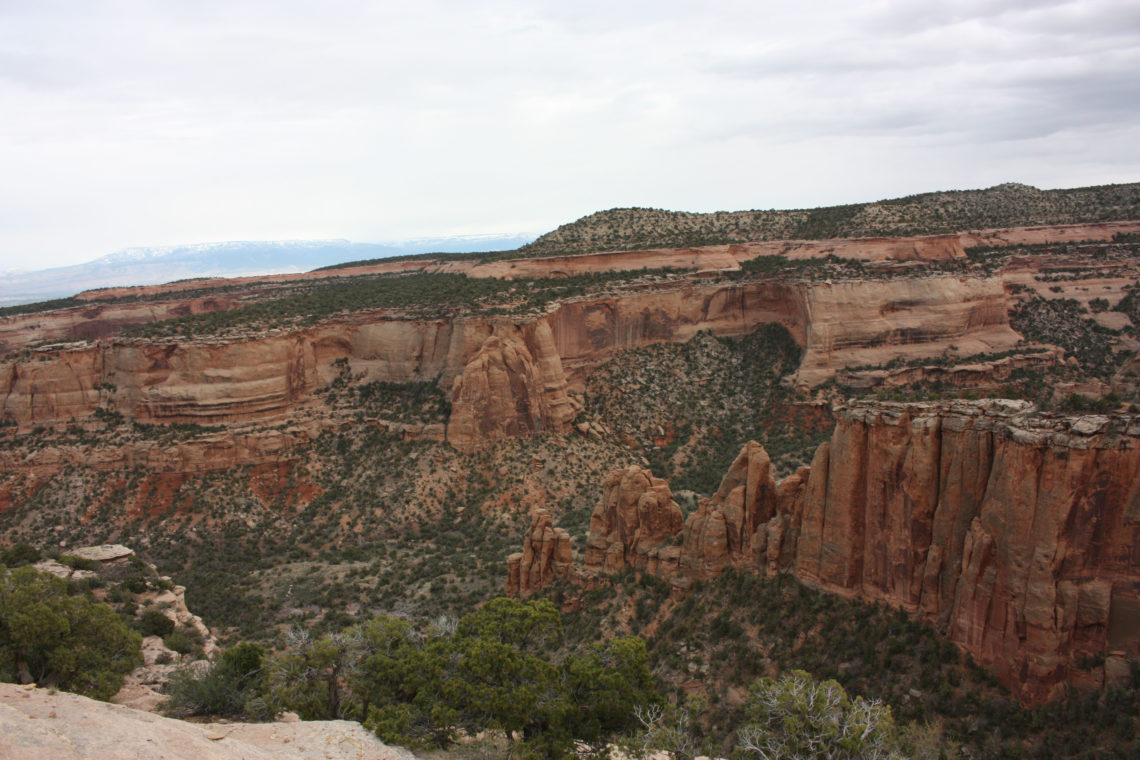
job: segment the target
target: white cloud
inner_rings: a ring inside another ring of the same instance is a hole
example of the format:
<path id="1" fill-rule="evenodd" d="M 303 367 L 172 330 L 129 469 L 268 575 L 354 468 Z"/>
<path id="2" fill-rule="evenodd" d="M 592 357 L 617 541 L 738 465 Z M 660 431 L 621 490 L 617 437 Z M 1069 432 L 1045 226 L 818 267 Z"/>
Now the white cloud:
<path id="1" fill-rule="evenodd" d="M 224 239 L 345 237 L 363 241 L 462 232 L 541 231 L 603 207 L 641 205 L 698 210 L 816 205 L 1015 180 L 1051 187 L 1140 179 L 1140 13 L 1135 3 L 1104 0 L 1073 2 L 884 0 L 876 3 L 674 2 L 272 2 L 268 3 L 0 2 L 0 270 L 32 260 L 47 266 L 85 260 L 123 247 Z"/>

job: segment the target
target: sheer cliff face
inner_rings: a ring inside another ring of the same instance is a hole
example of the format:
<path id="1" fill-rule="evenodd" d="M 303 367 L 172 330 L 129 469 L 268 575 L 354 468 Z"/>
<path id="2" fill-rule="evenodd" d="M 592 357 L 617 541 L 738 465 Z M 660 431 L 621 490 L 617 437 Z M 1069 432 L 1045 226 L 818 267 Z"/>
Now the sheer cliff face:
<path id="1" fill-rule="evenodd" d="M 736 285 L 693 285 L 624 295 L 619 298 L 603 298 L 566 302 L 544 319 L 550 326 L 556 348 L 572 385 L 579 383 L 590 369 L 620 351 L 661 342 L 685 342 L 704 329 L 723 336 L 745 335 L 761 325 L 775 322 L 785 325 L 797 342 L 803 345 L 807 328 L 804 295 L 804 285 L 780 282 L 753 282 Z"/>
<path id="2" fill-rule="evenodd" d="M 1105 652 L 1112 658 L 1140 656 L 1140 428 L 1131 420 L 1091 417 L 1056 420 L 1035 419 L 1016 403 L 982 402 L 974 404 L 932 405 L 855 404 L 841 409 L 832 443 L 821 451 L 804 486 L 802 513 L 783 503 L 778 510 L 789 517 L 796 546 L 787 563 L 799 577 L 827 588 L 892 603 L 920 613 L 961 644 L 1026 700 L 1048 698 L 1058 683 L 1081 676 L 1070 663 L 1081 654 Z"/>
<path id="3" fill-rule="evenodd" d="M 1128 677 L 1128 659 L 1140 656 L 1140 425 L 1133 417 L 1042 417 L 1023 401 L 912 403 L 852 402 L 838 409 L 834 437 L 819 448 L 812 465 L 775 484 L 766 451 L 754 442 L 745 446 L 716 493 L 687 518 L 679 553 L 668 530 L 647 536 L 632 529 L 614 530 L 612 492 L 631 475 L 618 470 L 606 480 L 605 493 L 592 522 L 584 570 L 616 572 L 629 565 L 668 579 L 680 592 L 731 567 L 765 573 L 789 571 L 806 582 L 837 593 L 890 603 L 925 618 L 961 645 L 1026 702 L 1049 699 L 1066 683 L 1101 685 Z M 1105 666 L 1091 673 L 1075 666 L 1078 657 L 1105 653 Z M 637 509 L 637 525 L 669 521 L 673 511 L 663 505 L 656 517 Z M 660 500 L 644 500 L 647 507 L 666 503 Z"/>

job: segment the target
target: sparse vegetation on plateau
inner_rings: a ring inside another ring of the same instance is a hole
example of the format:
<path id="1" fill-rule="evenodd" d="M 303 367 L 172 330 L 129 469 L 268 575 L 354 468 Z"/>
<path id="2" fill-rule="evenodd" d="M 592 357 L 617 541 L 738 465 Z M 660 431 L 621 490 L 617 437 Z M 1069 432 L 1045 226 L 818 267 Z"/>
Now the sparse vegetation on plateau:
<path id="1" fill-rule="evenodd" d="M 706 214 L 639 208 L 622 208 L 599 212 L 562 226 L 520 249 L 524 254 L 533 255 L 672 246 L 691 246 L 765 240 L 918 235 L 1032 224 L 1052 224 L 1140 218 L 1140 183 L 1045 191 L 1019 184 L 1005 184 L 982 190 L 935 192 L 876 202 L 814 209 L 720 212 Z"/>

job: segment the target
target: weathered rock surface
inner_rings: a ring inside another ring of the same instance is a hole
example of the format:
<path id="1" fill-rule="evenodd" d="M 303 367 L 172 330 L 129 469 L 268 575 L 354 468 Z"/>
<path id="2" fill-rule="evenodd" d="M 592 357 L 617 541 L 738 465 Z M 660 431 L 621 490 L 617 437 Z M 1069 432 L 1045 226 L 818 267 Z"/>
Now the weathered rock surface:
<path id="1" fill-rule="evenodd" d="M 507 560 L 508 574 L 506 593 L 513 596 L 528 596 L 547 587 L 554 579 L 567 577 L 573 565 L 573 549 L 569 533 L 564 529 L 554 527 L 552 517 L 547 509 L 538 509 L 533 513 L 531 524 L 524 538 L 523 551 L 509 556 Z"/>
<path id="2" fill-rule="evenodd" d="M 837 425 L 831 440 L 819 448 L 811 464 L 776 485 L 763 447 L 753 442 L 744 447 L 714 496 L 702 502 L 685 524 L 683 547 L 669 562 L 645 560 L 669 549 L 670 530 L 640 531 L 641 525 L 674 525 L 672 508 L 660 497 L 642 501 L 642 495 L 668 493 L 666 484 L 635 468 L 610 474 L 591 526 L 585 571 L 611 573 L 629 567 L 659 575 L 683 592 L 695 580 L 714 577 L 731 566 L 767 573 L 790 571 L 804 582 L 838 593 L 893 604 L 924 618 L 970 652 L 1020 698 L 1031 703 L 1054 697 L 1065 683 L 1089 683 L 1090 678 L 1073 663 L 1082 656 L 1105 653 L 1106 665 L 1092 681 L 1107 684 L 1125 673 L 1118 663 L 1140 656 L 1140 424 L 1134 416 L 1090 415 L 1075 417 L 1039 416 L 1027 402 L 993 400 L 911 403 L 853 401 L 836 408 Z"/>
<path id="3" fill-rule="evenodd" d="M 1001 278 L 924 277 L 874 281 L 853 281 L 814 285 L 805 294 L 807 318 L 806 351 L 796 376 L 797 384 L 815 387 L 846 366 L 875 365 L 899 358 L 931 357 L 953 344 L 961 355 L 1003 351 L 1013 348 L 1022 337 L 1009 326 L 1007 297 Z"/>
<path id="4" fill-rule="evenodd" d="M 0 318 L 0 355 L 33 343 L 96 340 L 112 337 L 127 327 L 194 314 L 223 310 L 233 307 L 238 300 L 237 295 L 223 295 L 198 298 L 186 298 L 146 303 L 93 304 L 50 312 L 50 316 L 42 313 L 27 314 Z"/>
<path id="5" fill-rule="evenodd" d="M 895 238 L 874 237 L 848 239 L 777 241 L 733 246 L 739 260 L 768 255 L 782 255 L 794 259 L 806 259 L 833 256 L 870 262 L 885 261 L 939 261 L 963 258 L 967 255 L 959 235 L 945 234 Z"/>
<path id="6" fill-rule="evenodd" d="M 405 749 L 385 745 L 358 723 L 347 721 L 326 721 L 252 724 L 206 724 L 190 723 L 66 693 L 0 683 L 0 757 L 9 760 L 118 760 L 129 757 L 145 760 L 307 760 L 318 757 L 333 760 L 413 760 L 414 756 Z"/>
<path id="7" fill-rule="evenodd" d="M 1000 283 L 939 278 L 938 286 L 920 278 L 885 282 L 811 283 L 765 282 L 712 285 L 690 283 L 659 290 L 566 302 L 541 319 L 520 323 L 505 318 L 417 321 L 380 313 L 293 332 L 217 340 L 165 341 L 110 341 L 71 350 L 43 350 L 21 361 L 11 357 L 0 365 L 0 417 L 16 422 L 23 429 L 90 418 L 101 408 L 144 422 L 216 424 L 292 416 L 321 405 L 314 392 L 332 382 L 345 367 L 356 383 L 434 381 L 451 391 L 453 412 L 446 429 L 447 440 L 467 452 L 502 437 L 532 435 L 543 431 L 568 432 L 575 413 L 571 393 L 580 390 L 586 372 L 619 351 L 664 341 L 686 341 L 702 329 L 726 336 L 746 334 L 765 323 L 780 322 L 808 349 L 798 377 L 809 384 L 824 380 L 845 363 L 868 363 L 870 355 L 935 355 L 951 340 L 968 348 L 998 349 L 1018 339 L 1008 325 Z"/>
<path id="8" fill-rule="evenodd" d="M 770 460 L 762 445 L 751 441 L 743 449 L 729 469 L 716 493 L 709 499 L 701 501 L 696 512 L 690 515 L 685 525 L 685 538 L 680 560 L 681 574 L 693 579 L 704 579 L 717 576 L 728 566 L 750 567 L 753 563 L 753 539 L 759 527 L 764 527 L 777 511 L 777 490 L 771 474 Z"/>
<path id="9" fill-rule="evenodd" d="M 685 341 L 702 329 L 721 335 L 742 335 L 767 322 L 783 323 L 807 350 L 797 380 L 807 385 L 819 384 L 845 365 L 870 365 L 890 358 L 935 356 L 953 342 L 962 354 L 1005 349 L 1018 339 L 1006 320 L 1007 304 L 1000 279 L 936 277 L 830 283 L 777 281 L 708 286 L 694 281 L 666 283 L 646 291 L 563 303 L 545 317 L 520 323 L 505 319 L 416 320 L 395 312 L 361 313 L 316 327 L 219 340 L 155 341 L 113 339 L 120 328 L 140 322 L 233 307 L 238 296 L 176 299 L 179 290 L 224 284 L 231 286 L 389 271 L 485 271 L 490 276 L 549 276 L 665 265 L 724 271 L 756 256 L 778 254 L 797 259 L 831 255 L 874 261 L 944 260 L 963 257 L 964 245 L 1008 245 L 1051 240 L 1101 239 L 1138 226 L 1134 223 L 991 230 L 959 236 L 757 243 L 502 261 L 476 266 L 473 262 L 399 261 L 331 272 L 214 282 L 190 282 L 90 295 L 139 295 L 168 291 L 170 300 L 150 303 L 101 304 L 0 319 L 0 353 L 43 340 L 105 339 L 97 345 L 35 352 L 34 356 L 0 365 L 0 417 L 18 422 L 22 429 L 90 416 L 100 405 L 142 421 L 212 423 L 286 414 L 311 401 L 312 392 L 336 377 L 330 362 L 346 358 L 360 382 L 433 380 L 448 390 L 465 373 L 486 374 L 493 363 L 531 376 L 538 365 L 540 389 L 512 380 L 516 391 L 526 386 L 528 399 L 512 399 L 529 418 L 532 394 L 557 396 L 563 377 L 571 390 L 578 389 L 583 373 L 618 351 L 662 341 Z M 492 335 L 512 347 L 507 358 L 478 357 Z M 485 378 L 471 377 L 461 409 L 469 409 Z M 514 419 L 510 425 L 533 431 L 535 419 Z M 558 426 L 562 412 L 556 409 L 541 424 Z M 457 435 L 466 435 L 472 420 L 456 425 Z"/>
<path id="10" fill-rule="evenodd" d="M 791 282 L 759 281 L 736 284 L 710 285 L 691 283 L 609 297 L 573 300 L 562 304 L 546 317 L 570 387 L 579 391 L 589 371 L 619 352 L 660 342 L 686 342 L 702 330 L 721 336 L 739 336 L 747 334 L 764 324 L 777 323 L 784 325 L 801 346 L 806 338 L 808 316 L 805 310 L 804 291 L 811 285 Z"/>
<path id="11" fill-rule="evenodd" d="M 773 321 L 784 325 L 805 351 L 795 382 L 812 388 L 846 367 L 941 355 L 952 347 L 959 355 L 1006 350 L 1020 339 L 1008 323 L 1009 298 L 1002 278 L 933 276 L 829 282 L 788 280 L 707 283 L 698 278 L 671 280 L 603 296 L 566 300 L 538 318 L 480 316 L 449 319 L 417 319 L 391 309 L 360 312 L 310 327 L 223 338 L 176 341 L 114 338 L 115 331 L 130 322 L 231 307 L 237 300 L 175 299 L 181 285 L 164 286 L 172 299 L 148 304 L 95 305 L 0 320 L 0 353 L 42 339 L 98 338 L 99 343 L 10 354 L 0 364 L 0 419 L 17 423 L 20 430 L 90 419 L 100 408 L 144 422 L 219 424 L 287 417 L 322 408 L 317 393 L 346 370 L 355 383 L 432 381 L 452 394 L 454 412 L 446 427 L 446 438 L 464 452 L 485 446 L 500 437 L 567 431 L 587 373 L 620 351 L 660 342 L 684 342 L 705 329 L 719 336 L 741 336 Z M 503 276 L 573 274 L 614 269 L 677 265 L 715 270 L 734 269 L 734 262 L 776 253 L 796 259 L 829 255 L 896 262 L 961 258 L 964 244 L 1012 244 L 1056 237 L 1086 239 L 1128 230 L 1128 224 L 973 232 L 973 237 L 927 236 L 922 238 L 760 243 L 504 261 L 486 265 Z M 401 270 L 439 271 L 453 263 L 465 272 L 473 262 L 395 262 Z M 324 276 L 389 270 L 379 264 Z"/>
<path id="12" fill-rule="evenodd" d="M 1075 224 L 1052 224 L 993 229 L 961 233 L 957 236 L 964 247 L 1031 245 L 1047 243 L 1093 241 L 1111 241 L 1117 234 L 1132 234 L 1140 232 L 1140 221 L 1115 221 L 1111 222 Z"/>
<path id="13" fill-rule="evenodd" d="M 655 571 L 660 567 L 667 576 L 666 566 L 675 566 L 677 553 L 668 551 L 673 547 L 662 546 L 666 541 L 681 532 L 683 525 L 683 514 L 673 497 L 667 482 L 636 466 L 613 471 L 604 480 L 602 497 L 590 519 L 590 531 L 585 553 L 585 565 L 588 570 L 616 573 L 627 567 Z"/>
<path id="14" fill-rule="evenodd" d="M 966 648 L 1020 696 L 1031 701 L 1049 697 L 1068 676 L 1073 658 L 1088 653 L 1140 655 L 1140 506 L 1140 429 L 1131 418 L 1088 417 L 1060 418 L 1038 417 L 1022 402 L 918 404 L 852 403 L 840 409 L 828 455 L 817 459 L 808 479 L 792 569 L 802 579 L 835 590 L 889 602 L 921 614 Z"/>
<path id="15" fill-rule="evenodd" d="M 920 383 L 937 383 L 947 386 L 977 389 L 995 388 L 1013 379 L 1017 370 L 1032 368 L 1040 369 L 1058 364 L 1064 359 L 1064 353 L 1060 348 L 1051 347 L 1030 353 L 1018 354 L 988 361 L 959 363 L 925 364 L 889 369 L 880 368 L 854 371 L 840 370 L 835 375 L 837 383 L 850 388 L 899 387 Z M 1110 389 L 1105 387 L 1090 395 L 1098 398 L 1106 394 Z"/>
<path id="16" fill-rule="evenodd" d="M 567 394 L 567 384 L 549 325 L 541 321 L 528 326 L 517 335 L 493 335 L 483 342 L 479 350 L 456 378 L 452 387 L 452 413 L 448 423 L 447 440 L 461 451 L 473 451 L 488 442 L 508 437 L 526 437 L 548 431 L 561 434 L 569 432 L 571 422 L 576 413 Z"/>

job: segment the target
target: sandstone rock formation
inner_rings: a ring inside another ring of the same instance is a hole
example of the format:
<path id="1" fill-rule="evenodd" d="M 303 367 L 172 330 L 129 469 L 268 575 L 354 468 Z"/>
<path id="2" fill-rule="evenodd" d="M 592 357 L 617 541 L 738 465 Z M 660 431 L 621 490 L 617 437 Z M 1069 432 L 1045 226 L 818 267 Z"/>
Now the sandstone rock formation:
<path id="1" fill-rule="evenodd" d="M 554 527 L 552 517 L 547 509 L 538 509 L 533 513 L 530 527 L 524 538 L 523 551 L 507 557 L 508 575 L 505 591 L 508 595 L 525 597 L 545 588 L 556 578 L 566 578 L 571 570 L 573 562 L 573 549 L 569 533 L 564 529 Z"/>
<path id="2" fill-rule="evenodd" d="M 804 294 L 809 285 L 778 281 L 757 282 L 709 285 L 690 283 L 642 292 L 625 293 L 620 297 L 577 299 L 561 304 L 546 317 L 570 387 L 580 391 L 588 371 L 619 352 L 660 342 L 685 342 L 702 330 L 721 336 L 739 336 L 747 334 L 764 324 L 779 323 L 786 327 L 801 346 L 806 338 L 808 316 L 805 310 Z"/>
<path id="3" fill-rule="evenodd" d="M 219 294 L 206 297 L 194 297 L 145 303 L 92 304 L 54 311 L 49 316 L 42 313 L 24 314 L 0 319 L 0 355 L 33 343 L 96 340 L 113 337 L 127 327 L 194 314 L 230 309 L 239 301 L 235 294 Z"/>
<path id="4" fill-rule="evenodd" d="M 681 572 L 688 579 L 703 579 L 719 575 L 728 565 L 747 567 L 752 566 L 752 542 L 759 526 L 765 526 L 777 511 L 776 487 L 771 474 L 770 460 L 762 445 L 751 441 L 743 449 L 729 469 L 716 493 L 709 499 L 701 501 L 697 511 L 688 517 L 685 528 L 685 539 L 680 559 Z"/>
<path id="5" fill-rule="evenodd" d="M 803 513 L 793 528 L 799 535 L 790 568 L 802 579 L 829 589 L 893 603 L 922 615 L 961 644 L 1025 700 L 1047 699 L 1070 675 L 1073 660 L 1082 654 L 1106 653 L 1110 659 L 1140 656 L 1140 565 L 1135 548 L 1140 525 L 1140 425 L 1128 417 L 1036 417 L 1024 402 L 917 404 L 851 403 L 839 410 L 833 441 L 820 451 L 804 486 Z"/>
<path id="6" fill-rule="evenodd" d="M 483 342 L 478 351 L 455 380 L 452 389 L 452 413 L 448 423 L 447 440 L 461 451 L 471 451 L 491 441 L 507 437 L 525 437 L 544 432 L 566 433 L 576 413 L 567 395 L 566 381 L 549 326 L 546 322 L 536 322 L 517 336 L 493 335 Z"/>
<path id="7" fill-rule="evenodd" d="M 880 281 L 852 281 L 811 287 L 806 294 L 807 324 L 806 351 L 796 376 L 796 383 L 814 387 L 845 366 L 876 365 L 898 358 L 931 357 L 952 344 L 961 355 L 1004 351 L 1014 347 L 1022 337 L 1009 326 L 1007 298 L 1001 278 L 928 277 L 920 279 L 899 279 Z"/>
<path id="8" fill-rule="evenodd" d="M 961 353 L 1004 350 L 1020 338 L 1008 325 L 1006 297 L 1000 280 L 939 277 L 834 283 L 770 281 L 708 285 L 690 282 L 650 291 L 564 302 L 543 317 L 519 322 L 499 317 L 414 321 L 392 313 L 359 314 L 313 328 L 266 335 L 182 341 L 111 340 L 66 350 L 43 350 L 23 359 L 10 356 L 0 364 L 0 419 L 15 422 L 22 431 L 89 418 L 100 408 L 144 422 L 212 424 L 295 416 L 319 404 L 314 392 L 335 380 L 342 369 L 359 383 L 433 381 L 451 392 L 453 413 L 447 425 L 447 440 L 467 452 L 505 436 L 532 435 L 544 431 L 567 432 L 576 413 L 573 400 L 591 369 L 620 351 L 663 341 L 685 341 L 704 329 L 723 336 L 742 336 L 769 322 L 782 323 L 806 350 L 796 381 L 813 387 L 844 366 L 880 363 L 890 358 L 936 356 L 953 343 Z"/>
<path id="9" fill-rule="evenodd" d="M 673 498 L 668 483 L 635 465 L 613 471 L 604 479 L 602 498 L 591 516 L 589 536 L 585 553 L 585 568 L 589 570 L 616 573 L 627 567 L 657 573 L 659 566 L 674 567 L 678 552 L 676 547 L 661 546 L 665 541 L 681 532 L 683 518 L 682 511 Z"/>
<path id="10" fill-rule="evenodd" d="M 446 438 L 462 451 L 471 451 L 504 436 L 532 435 L 544 431 L 567 432 L 587 373 L 616 353 L 658 342 L 682 342 L 705 330 L 720 336 L 742 336 L 770 322 L 784 325 L 805 351 L 795 382 L 813 388 L 847 366 L 875 365 L 894 359 L 937 357 L 951 348 L 961 355 L 1010 349 L 1021 338 L 1008 325 L 1009 297 L 1002 277 L 929 276 L 831 282 L 799 278 L 707 283 L 698 278 L 681 278 L 601 296 L 565 300 L 537 317 L 470 316 L 424 320 L 396 310 L 359 311 L 317 325 L 209 339 L 153 340 L 113 338 L 114 331 L 133 321 L 225 308 L 238 302 L 232 294 L 217 302 L 195 298 L 140 304 L 99 305 L 0 320 L 0 352 L 46 338 L 102 338 L 99 343 L 40 349 L 0 359 L 0 421 L 17 423 L 20 431 L 89 419 L 101 408 L 142 422 L 215 424 L 298 416 L 321 407 L 316 393 L 347 371 L 353 382 L 434 382 L 452 395 L 453 415 L 446 428 Z M 777 253 L 792 258 L 831 255 L 878 260 L 961 258 L 961 246 L 941 235 L 927 238 L 808 242 L 762 243 L 494 262 L 495 266 L 551 266 L 550 274 L 667 264 L 672 261 L 719 269 L 732 268 L 728 262 Z M 972 241 L 1012 242 L 1052 235 L 1111 235 L 1128 226 L 1097 225 L 1087 230 L 1052 228 L 1035 231 L 996 231 Z M 424 261 L 412 266 L 431 271 L 444 263 Z M 1124 285 L 1105 280 L 1116 295 Z"/>
<path id="11" fill-rule="evenodd" d="M 1097 681 L 1075 667 L 1084 655 L 1106 655 L 1099 683 L 1122 677 L 1126 662 L 1140 655 L 1140 423 L 1132 415 L 1063 417 L 1039 415 L 1024 401 L 991 400 L 911 403 L 853 401 L 836 408 L 837 425 L 831 440 L 819 447 L 811 465 L 775 484 L 766 451 L 756 442 L 746 445 L 717 490 L 686 522 L 681 550 L 667 544 L 677 527 L 666 484 L 635 468 L 610 474 L 592 523 L 584 570 L 611 573 L 630 567 L 668 579 L 682 593 L 695 580 L 714 577 L 731 566 L 763 573 L 789 571 L 810 585 L 901 607 L 929 621 L 989 669 L 1022 700 L 1033 702 L 1053 698 L 1064 683 Z"/>
<path id="12" fill-rule="evenodd" d="M 1065 359 L 1063 350 L 1053 347 L 1046 347 L 1039 350 L 986 361 L 951 364 L 922 364 L 891 369 L 879 368 L 853 371 L 839 370 L 835 376 L 838 383 L 849 388 L 891 388 L 923 383 L 936 383 L 946 386 L 975 389 L 993 389 L 1013 379 L 1017 370 L 1032 369 L 1042 369 L 1059 364 Z M 1105 388 L 1102 392 L 1093 394 L 1096 398 L 1105 395 L 1109 389 Z"/>
<path id="13" fill-rule="evenodd" d="M 666 481 L 635 465 L 610 472 L 604 479 L 602 496 L 592 515 L 583 565 L 574 565 L 570 535 L 563 529 L 554 527 L 549 510 L 536 510 L 523 542 L 523 551 L 507 557 L 506 593 L 515 596 L 527 596 L 544 589 L 557 577 L 588 586 L 599 573 L 614 574 L 629 567 L 668 579 L 675 574 L 681 554 L 681 546 L 673 541 L 683 530 L 683 515 Z"/>
<path id="14" fill-rule="evenodd" d="M 667 482 L 632 464 L 629 468 L 612 471 L 604 480 L 602 496 L 591 517 L 585 560 L 586 568 L 615 573 L 628 567 L 646 571 L 651 561 L 658 561 L 657 550 L 663 542 L 680 532 L 683 518 L 680 508 L 673 499 Z"/>
<path id="15" fill-rule="evenodd" d="M 745 244 L 734 248 L 740 261 L 759 256 L 783 255 L 793 259 L 806 259 L 833 256 L 870 262 L 883 261 L 942 261 L 963 258 L 967 255 L 959 235 L 945 234 L 895 238 L 875 237 L 810 241 L 779 241 Z"/>
<path id="16" fill-rule="evenodd" d="M 307 721 L 252 724 L 206 724 L 186 722 L 62 692 L 0 682 L 0 757 L 9 760 L 118 760 L 129 757 L 144 760 L 303 760 L 318 757 L 333 760 L 413 760 L 414 756 L 405 749 L 387 746 L 359 724 L 351 721 Z"/>

